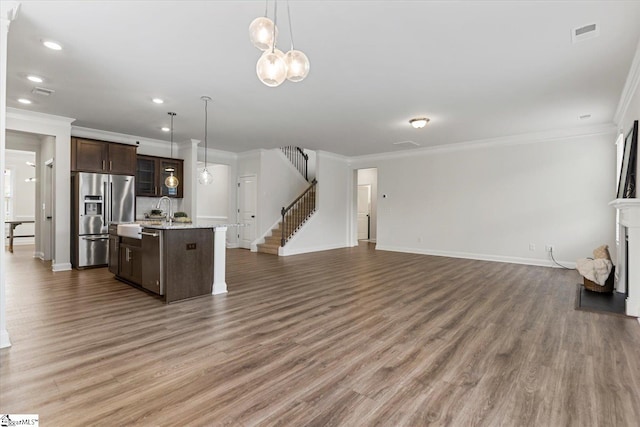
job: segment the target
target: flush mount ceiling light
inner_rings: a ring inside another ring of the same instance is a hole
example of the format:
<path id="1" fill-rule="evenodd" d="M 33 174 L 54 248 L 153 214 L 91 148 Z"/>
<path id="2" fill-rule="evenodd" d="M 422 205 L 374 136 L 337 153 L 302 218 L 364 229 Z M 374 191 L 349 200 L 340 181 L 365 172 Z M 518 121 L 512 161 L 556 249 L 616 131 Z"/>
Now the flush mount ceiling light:
<path id="1" fill-rule="evenodd" d="M 27 105 L 32 103 L 33 102 L 25 98 L 19 98 L 17 101 L 20 103 Z"/>
<path id="2" fill-rule="evenodd" d="M 165 186 L 169 188 L 177 188 L 179 184 L 178 178 L 174 175 L 175 169 L 172 167 L 165 168 L 165 172 L 167 172 L 170 174 L 165 180 Z M 171 158 L 173 158 L 173 128 L 174 130 L 173 121 L 175 115 L 176 117 L 176 112 L 168 112 L 171 118 L 171 125 L 170 129 L 171 133 Z"/>
<path id="3" fill-rule="evenodd" d="M 162 99 L 158 98 L 153 98 L 152 101 L 153 102 L 157 104 L 162 104 L 165 102 Z"/>
<path id="4" fill-rule="evenodd" d="M 290 8 L 287 0 L 287 10 L 290 34 L 291 48 L 286 54 L 276 48 L 278 32 L 276 23 L 277 19 L 277 0 L 274 1 L 274 20 L 272 21 L 266 16 L 268 11 L 268 2 L 265 2 L 265 16 L 257 18 L 251 23 L 249 30 L 252 43 L 259 49 L 264 51 L 256 65 L 256 72 L 261 82 L 270 87 L 276 87 L 283 83 L 285 79 L 294 82 L 299 82 L 305 79 L 309 72 L 310 64 L 306 54 L 294 48 Z"/>
<path id="5" fill-rule="evenodd" d="M 43 40 L 42 43 L 44 46 L 50 49 L 55 50 L 57 51 L 62 50 L 62 46 L 58 43 L 54 41 L 48 40 Z"/>
<path id="6" fill-rule="evenodd" d="M 35 75 L 28 75 L 27 78 L 29 80 L 32 82 L 39 83 L 43 83 L 43 78 L 40 77 Z"/>
<path id="7" fill-rule="evenodd" d="M 206 185 L 210 184 L 214 181 L 212 175 L 207 169 L 207 153 L 208 149 L 207 140 L 208 116 L 208 103 L 212 99 L 208 96 L 202 96 L 201 98 L 205 103 L 205 128 L 204 132 L 205 150 L 205 161 L 203 170 L 199 174 L 198 179 L 201 184 Z"/>
<path id="8" fill-rule="evenodd" d="M 409 121 L 409 122 L 413 128 L 417 129 L 424 128 L 426 125 L 430 120 L 429 118 L 415 118 L 410 120 Z"/>

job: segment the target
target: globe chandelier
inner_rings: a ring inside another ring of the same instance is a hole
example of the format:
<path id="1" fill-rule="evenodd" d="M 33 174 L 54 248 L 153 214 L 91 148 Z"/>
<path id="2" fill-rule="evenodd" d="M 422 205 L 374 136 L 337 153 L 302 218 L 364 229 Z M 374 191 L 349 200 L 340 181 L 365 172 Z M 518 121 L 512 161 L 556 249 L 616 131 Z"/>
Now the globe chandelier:
<path id="1" fill-rule="evenodd" d="M 289 1 L 287 0 L 287 10 L 291 48 L 286 54 L 276 48 L 278 32 L 277 24 L 277 13 L 278 5 L 277 0 L 274 1 L 274 20 L 268 19 L 268 0 L 265 3 L 265 16 L 254 19 L 250 25 L 249 30 L 250 40 L 255 47 L 264 52 L 259 59 L 256 65 L 256 72 L 260 81 L 270 87 L 277 87 L 286 80 L 293 82 L 299 82 L 305 79 L 309 72 L 310 64 L 306 55 L 301 51 L 295 49 L 294 44 Z"/>

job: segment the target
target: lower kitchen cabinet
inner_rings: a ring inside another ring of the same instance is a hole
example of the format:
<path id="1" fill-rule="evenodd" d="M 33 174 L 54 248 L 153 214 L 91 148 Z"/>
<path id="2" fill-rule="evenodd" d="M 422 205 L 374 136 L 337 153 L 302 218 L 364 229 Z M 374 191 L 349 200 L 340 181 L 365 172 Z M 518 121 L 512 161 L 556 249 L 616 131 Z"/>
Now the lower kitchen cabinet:
<path id="1" fill-rule="evenodd" d="M 119 266 L 119 276 L 126 280 L 136 283 L 140 283 L 142 280 L 142 253 L 141 240 L 128 238 L 124 237 L 120 243 Z"/>
<path id="2" fill-rule="evenodd" d="M 116 278 L 161 296 L 168 303 L 211 294 L 213 289 L 214 255 L 214 231 L 213 227 L 193 228 L 175 226 L 161 227 L 155 228 L 142 228 L 141 239 L 110 235 L 110 241 L 119 237 L 120 243 L 112 247 L 117 249 L 117 254 L 110 253 L 110 259 L 117 260 L 118 267 L 112 266 L 110 261 L 110 271 L 114 272 Z"/>

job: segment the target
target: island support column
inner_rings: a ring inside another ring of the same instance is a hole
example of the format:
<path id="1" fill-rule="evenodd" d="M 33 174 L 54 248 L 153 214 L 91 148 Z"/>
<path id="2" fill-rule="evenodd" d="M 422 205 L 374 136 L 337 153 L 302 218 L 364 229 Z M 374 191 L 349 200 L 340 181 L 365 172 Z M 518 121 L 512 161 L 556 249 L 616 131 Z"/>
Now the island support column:
<path id="1" fill-rule="evenodd" d="M 213 279 L 212 294 L 215 295 L 227 293 L 227 285 L 225 280 L 226 272 L 226 233 L 227 227 L 214 227 L 214 274 Z"/>

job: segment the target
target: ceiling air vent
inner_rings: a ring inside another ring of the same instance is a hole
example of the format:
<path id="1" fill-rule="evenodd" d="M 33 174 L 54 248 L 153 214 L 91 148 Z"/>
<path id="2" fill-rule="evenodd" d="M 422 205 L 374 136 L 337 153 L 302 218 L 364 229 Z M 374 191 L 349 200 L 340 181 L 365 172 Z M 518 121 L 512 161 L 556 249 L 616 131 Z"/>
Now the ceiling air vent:
<path id="1" fill-rule="evenodd" d="M 51 89 L 39 87 L 35 87 L 32 89 L 32 93 L 38 95 L 44 96 L 48 96 L 52 95 L 55 91 Z"/>
<path id="2" fill-rule="evenodd" d="M 575 28 L 572 29 L 572 42 L 575 43 L 596 37 L 599 35 L 599 24 L 595 23 L 590 24 Z"/>

